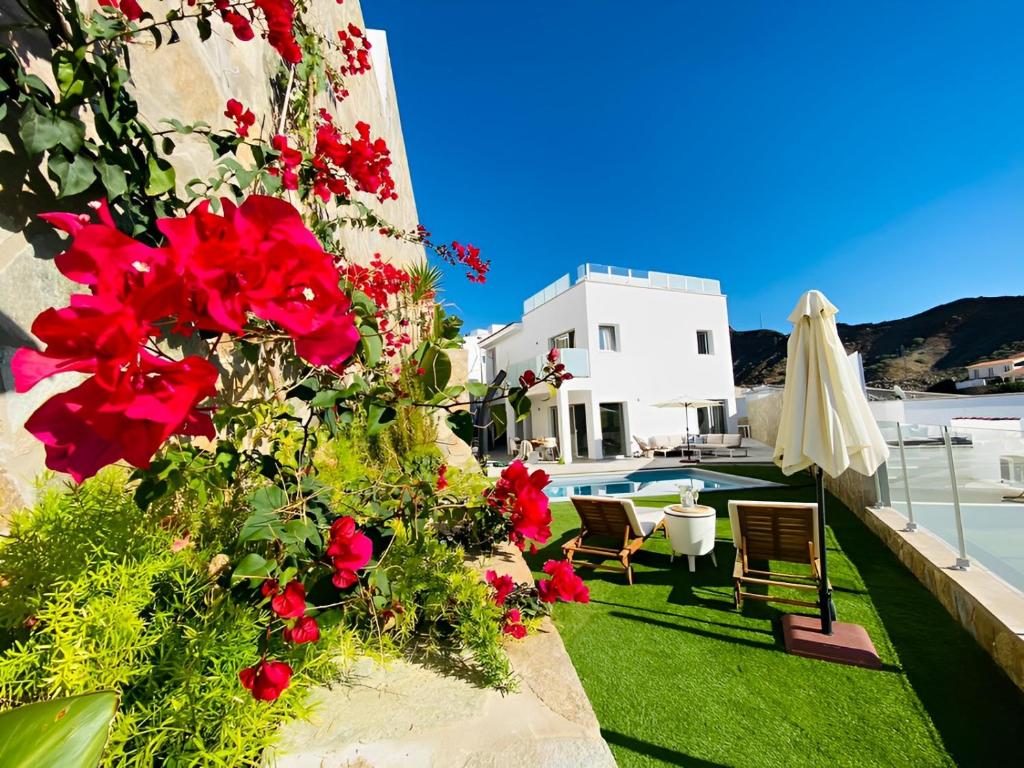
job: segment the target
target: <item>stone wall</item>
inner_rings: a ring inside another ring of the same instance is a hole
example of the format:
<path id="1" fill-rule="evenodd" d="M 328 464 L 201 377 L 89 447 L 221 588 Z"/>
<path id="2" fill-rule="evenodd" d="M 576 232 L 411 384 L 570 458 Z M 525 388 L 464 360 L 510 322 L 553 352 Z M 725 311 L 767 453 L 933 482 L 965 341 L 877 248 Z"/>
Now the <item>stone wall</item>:
<path id="1" fill-rule="evenodd" d="M 85 200 L 57 201 L 46 189 L 47 182 L 39 170 L 32 168 L 36 180 L 31 191 L 21 183 L 27 170 L 0 136 L 0 453 L 0 516 L 32 500 L 34 479 L 43 467 L 43 447 L 22 428 L 27 417 L 49 396 L 77 384 L 74 374 L 47 380 L 27 394 L 14 394 L 9 360 L 18 347 L 34 343 L 28 328 L 37 314 L 47 307 L 64 304 L 75 287 L 54 269 L 52 259 L 62 244 L 51 228 L 34 218 L 37 213 L 71 207 L 82 211 Z M 131 82 L 143 116 L 152 124 L 170 116 L 186 123 L 202 119 L 218 128 L 230 128 L 230 121 L 223 114 L 227 99 L 237 98 L 254 111 L 263 136 L 275 134 L 277 122 L 270 79 L 281 59 L 263 40 L 237 41 L 226 26 L 215 19 L 213 37 L 202 43 L 193 25 L 177 24 L 179 39 L 158 49 L 141 42 L 130 46 Z M 391 149 L 398 200 L 384 204 L 365 198 L 391 222 L 404 228 L 414 228 L 418 219 L 384 32 L 370 31 L 373 70 L 347 80 L 350 96 L 338 105 L 324 96 L 320 105 L 332 112 L 338 124 L 349 129 L 361 118 L 370 124 L 374 135 L 383 136 Z M 376 251 L 395 263 L 408 263 L 424 259 L 422 248 L 357 230 L 349 235 L 346 255 L 365 264 Z M 206 176 L 214 163 L 205 140 L 181 138 L 172 159 L 180 192 L 190 178 Z M 319 29 L 336 30 L 352 22 L 365 29 L 359 2 L 352 0 L 339 5 L 335 0 L 310 0 L 310 13 Z M 42 36 L 20 32 L 16 46 L 25 66 L 51 84 L 53 80 Z M 0 23 L 18 22 L 20 12 L 15 0 L 0 0 Z M 171 5 L 153 0 L 141 0 L 160 17 Z M 96 0 L 82 0 L 83 8 L 95 7 Z"/>

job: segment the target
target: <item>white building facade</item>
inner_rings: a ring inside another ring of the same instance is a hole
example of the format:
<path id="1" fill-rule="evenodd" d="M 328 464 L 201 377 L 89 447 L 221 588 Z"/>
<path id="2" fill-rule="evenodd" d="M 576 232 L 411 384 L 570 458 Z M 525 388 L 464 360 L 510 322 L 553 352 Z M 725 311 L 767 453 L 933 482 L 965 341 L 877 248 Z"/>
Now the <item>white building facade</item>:
<path id="1" fill-rule="evenodd" d="M 519 438 L 556 437 L 563 461 L 631 456 L 638 448 L 633 436 L 643 439 L 660 434 L 684 434 L 687 418 L 691 434 L 735 431 L 736 413 L 727 305 L 717 280 L 596 265 L 584 263 L 573 278 L 567 275 L 525 301 L 522 319 L 472 341 L 484 360 L 484 379 L 490 381 L 503 369 L 513 385 L 526 369 L 539 371 L 550 348 L 559 347 L 562 361 L 573 376 L 552 395 L 546 385 L 531 390 L 530 418 L 515 425 L 509 408 L 509 431 Z M 681 396 L 719 401 L 719 407 L 689 410 L 657 408 L 654 404 Z"/>

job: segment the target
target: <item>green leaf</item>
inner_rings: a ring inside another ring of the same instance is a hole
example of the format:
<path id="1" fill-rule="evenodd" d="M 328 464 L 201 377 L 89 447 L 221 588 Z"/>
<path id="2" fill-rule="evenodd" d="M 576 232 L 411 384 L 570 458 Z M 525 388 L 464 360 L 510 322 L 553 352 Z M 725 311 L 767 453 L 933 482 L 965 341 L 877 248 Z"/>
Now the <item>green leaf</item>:
<path id="1" fill-rule="evenodd" d="M 379 363 L 383 350 L 383 345 L 379 331 L 371 326 L 361 326 L 359 330 L 361 337 L 361 343 L 363 348 L 364 362 L 369 367 L 373 367 Z"/>
<path id="2" fill-rule="evenodd" d="M 268 578 L 271 574 L 275 565 L 264 558 L 254 553 L 250 553 L 241 560 L 232 573 L 231 578 L 231 583 L 235 584 L 242 581 L 256 579 L 262 580 Z"/>
<path id="3" fill-rule="evenodd" d="M 505 433 L 507 426 L 507 412 L 503 405 L 489 406 L 489 413 L 490 419 L 494 426 L 496 436 L 500 436 Z"/>
<path id="4" fill-rule="evenodd" d="M 445 351 L 431 344 L 419 360 L 419 367 L 425 369 L 423 380 L 427 388 L 428 393 L 433 394 L 444 391 L 450 378 L 452 371 L 451 361 Z"/>
<path id="5" fill-rule="evenodd" d="M 281 538 L 284 528 L 276 511 L 259 511 L 251 514 L 243 523 L 238 538 L 239 543 L 254 541 L 268 541 Z"/>
<path id="6" fill-rule="evenodd" d="M 397 415 L 395 409 L 378 403 L 370 403 L 367 410 L 367 427 L 366 432 L 367 436 L 372 436 L 379 433 L 393 422 Z"/>
<path id="7" fill-rule="evenodd" d="M 146 189 L 146 194 L 150 196 L 159 196 L 175 187 L 175 174 L 174 169 L 169 162 L 154 155 L 149 155 L 148 162 L 149 180 Z"/>
<path id="8" fill-rule="evenodd" d="M 86 190 L 92 184 L 96 177 L 95 167 L 92 160 L 82 155 L 76 155 L 70 164 L 62 155 L 52 154 L 49 159 L 48 168 L 57 178 L 59 188 L 58 197 L 66 197 L 78 194 Z"/>
<path id="9" fill-rule="evenodd" d="M 531 408 L 531 402 L 525 390 L 517 387 L 510 396 L 509 401 L 512 405 L 516 416 L 516 420 L 520 421 L 529 416 Z"/>
<path id="10" fill-rule="evenodd" d="M 101 180 L 106 191 L 108 199 L 114 199 L 123 196 L 127 191 L 127 179 L 124 170 L 118 166 L 101 160 L 96 166 Z"/>
<path id="11" fill-rule="evenodd" d="M 447 418 L 447 422 L 456 436 L 460 438 L 464 443 L 470 444 L 474 435 L 474 422 L 472 414 L 467 411 L 457 411 L 450 414 Z"/>
<path id="12" fill-rule="evenodd" d="M 471 396 L 476 397 L 485 397 L 489 389 L 489 385 L 482 382 L 468 382 L 466 385 L 466 389 Z"/>
<path id="13" fill-rule="evenodd" d="M 303 517 L 289 521 L 284 525 L 286 538 L 298 543 L 310 542 L 316 548 L 320 548 L 323 544 L 321 535 L 315 524 L 311 519 Z"/>
<path id="14" fill-rule="evenodd" d="M 71 152 L 76 152 L 81 148 L 85 132 L 84 124 L 76 120 L 64 120 L 52 114 L 43 115 L 31 108 L 25 110 L 20 121 L 19 134 L 29 154 L 36 155 L 61 144 Z"/>
<path id="15" fill-rule="evenodd" d="M 353 309 L 361 314 L 365 317 L 374 317 L 378 309 L 376 304 L 368 295 L 363 292 L 358 290 L 354 290 L 350 297 L 352 303 Z"/>
<path id="16" fill-rule="evenodd" d="M 64 768 L 94 768 L 99 765 L 118 703 L 117 694 L 107 691 L 33 703 L 0 713 L 0 764 L 6 768 L 37 768 L 41 766 L 60 766 Z"/>
<path id="17" fill-rule="evenodd" d="M 249 498 L 249 502 L 253 509 L 258 512 L 276 512 L 288 504 L 288 498 L 285 492 L 280 488 L 273 485 L 269 485 L 254 491 Z"/>
<path id="18" fill-rule="evenodd" d="M 314 408 L 328 408 L 333 406 L 344 395 L 339 390 L 329 389 L 318 391 L 310 402 L 310 406 Z"/>
<path id="19" fill-rule="evenodd" d="M 308 377 L 294 386 L 286 393 L 286 397 L 291 398 L 296 398 L 307 402 L 311 400 L 319 390 L 319 381 L 314 377 Z"/>

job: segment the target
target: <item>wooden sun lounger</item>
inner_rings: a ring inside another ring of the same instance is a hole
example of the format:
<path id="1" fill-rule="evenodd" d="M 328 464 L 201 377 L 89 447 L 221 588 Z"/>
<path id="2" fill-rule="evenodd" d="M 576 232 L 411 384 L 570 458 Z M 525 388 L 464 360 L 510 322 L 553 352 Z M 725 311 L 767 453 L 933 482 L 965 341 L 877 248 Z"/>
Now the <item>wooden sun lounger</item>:
<path id="1" fill-rule="evenodd" d="M 820 550 L 817 532 L 817 504 L 811 503 L 729 501 L 729 511 L 734 543 L 737 549 L 734 571 L 734 603 L 739 609 L 744 599 L 776 602 L 818 609 L 818 599 L 810 601 L 749 592 L 744 589 L 748 585 L 774 586 L 817 593 L 820 586 Z M 810 566 L 807 574 L 754 569 L 750 566 L 752 561 L 779 561 Z"/>
<path id="2" fill-rule="evenodd" d="M 605 559 L 617 559 L 626 573 L 628 584 L 633 585 L 632 558 L 648 539 L 659 530 L 664 531 L 664 512 L 660 509 L 637 508 L 630 499 L 589 496 L 574 496 L 570 498 L 581 520 L 580 534 L 562 546 L 567 559 L 571 564 L 576 553 L 597 555 Z M 622 541 L 621 546 L 609 546 L 593 543 L 592 539 L 600 537 Z M 617 569 L 617 566 L 606 565 L 601 562 L 592 563 L 583 562 L 578 564 L 596 568 Z"/>

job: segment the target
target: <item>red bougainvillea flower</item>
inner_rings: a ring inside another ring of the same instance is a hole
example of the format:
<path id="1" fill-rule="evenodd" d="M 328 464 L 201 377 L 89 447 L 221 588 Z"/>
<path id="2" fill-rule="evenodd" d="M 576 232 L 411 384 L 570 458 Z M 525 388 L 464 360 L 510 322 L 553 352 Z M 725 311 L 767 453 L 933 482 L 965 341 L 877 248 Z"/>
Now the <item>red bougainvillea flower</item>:
<path id="1" fill-rule="evenodd" d="M 294 32 L 294 23 L 295 9 L 292 0 L 253 0 L 253 5 L 263 12 L 268 30 L 267 35 L 268 42 L 281 56 L 284 61 L 290 64 L 296 64 L 302 60 L 302 52 L 296 40 Z"/>
<path id="2" fill-rule="evenodd" d="M 305 591 L 304 585 L 296 580 L 291 580 L 284 588 L 282 592 L 271 598 L 271 609 L 279 616 L 283 618 L 297 618 L 303 616 L 306 610 Z"/>
<path id="3" fill-rule="evenodd" d="M 525 637 L 527 633 L 526 627 L 522 622 L 521 612 L 517 609 L 511 609 L 505 615 L 503 619 L 504 623 L 502 629 L 503 632 L 517 639 L 521 639 Z"/>
<path id="4" fill-rule="evenodd" d="M 136 21 L 142 17 L 143 11 L 137 0 L 99 0 L 99 6 L 115 8 L 121 11 L 129 21 Z"/>
<path id="5" fill-rule="evenodd" d="M 254 113 L 237 100 L 232 98 L 227 101 L 224 115 L 234 121 L 237 134 L 243 137 L 247 137 L 249 130 L 254 124 L 256 119 Z"/>
<path id="6" fill-rule="evenodd" d="M 44 310 L 33 322 L 32 333 L 48 346 L 43 353 L 27 347 L 17 350 L 11 360 L 16 392 L 26 392 L 42 379 L 67 371 L 92 372 L 108 387 L 112 387 L 123 367 L 135 358 L 140 345 L 149 335 L 150 327 L 139 320 L 134 311 L 115 301 L 95 296 L 74 295 L 68 308 Z"/>
<path id="7" fill-rule="evenodd" d="M 539 581 L 537 585 L 540 601 L 552 603 L 556 601 L 589 603 L 589 590 L 578 575 L 574 571 L 571 564 L 567 561 L 548 560 L 542 570 L 552 578 Z"/>
<path id="8" fill-rule="evenodd" d="M 243 669 L 239 673 L 240 681 L 245 688 L 251 691 L 254 698 L 258 700 L 269 701 L 276 700 L 285 689 L 289 686 L 292 673 L 291 667 L 286 663 L 273 660 L 261 659 L 256 665 Z"/>
<path id="9" fill-rule="evenodd" d="M 293 339 L 297 353 L 311 363 L 341 372 L 360 341 L 349 300 L 338 284 L 339 273 L 332 255 L 325 252 L 291 204 L 271 197 L 253 196 L 238 206 L 224 200 L 222 215 L 214 214 L 205 201 L 184 217 L 156 221 L 168 244 L 154 249 L 118 231 L 105 203 L 95 204 L 96 218 L 62 212 L 41 217 L 73 236 L 69 247 L 54 259 L 63 275 L 90 288 L 91 295 L 74 295 L 68 308 L 47 310 L 38 317 L 32 329 L 47 348 L 19 350 L 12 363 L 17 391 L 24 392 L 45 377 L 70 370 L 94 375 L 76 388 L 49 399 L 25 424 L 46 446 L 48 466 L 82 480 L 104 466 L 122 459 L 141 468 L 171 434 L 215 436 L 209 413 L 198 409 L 201 401 L 216 394 L 217 368 L 197 356 L 174 361 L 151 352 L 167 327 L 186 334 L 202 331 L 243 334 L 252 314 L 281 326 Z"/>
<path id="10" fill-rule="evenodd" d="M 559 359 L 560 353 L 558 348 L 552 348 L 547 355 L 547 359 L 549 363 L 553 365 L 557 363 Z"/>
<path id="11" fill-rule="evenodd" d="M 276 579 L 266 579 L 261 586 L 261 592 L 264 597 L 270 597 L 278 594 L 280 590 L 279 583 Z"/>
<path id="12" fill-rule="evenodd" d="M 446 464 L 443 464 L 438 467 L 437 474 L 436 489 L 439 491 L 444 490 L 449 485 L 446 477 L 447 470 L 448 468 Z"/>
<path id="13" fill-rule="evenodd" d="M 331 558 L 335 573 L 331 581 L 339 588 L 347 588 L 359 580 L 355 572 L 365 566 L 372 557 L 372 543 L 367 535 L 357 530 L 354 519 L 347 516 L 336 519 L 331 525 L 326 555 Z"/>
<path id="14" fill-rule="evenodd" d="M 26 421 L 25 428 L 44 443 L 48 468 L 69 473 L 78 483 L 95 474 L 103 467 L 121 460 L 141 468 L 148 467 L 152 455 L 173 434 L 214 437 L 215 433 L 209 414 L 195 410 L 198 403 L 216 392 L 217 368 L 199 357 L 189 357 L 177 362 L 166 361 L 142 351 L 137 361 L 112 377 L 112 381 L 104 382 L 95 375 L 73 389 L 50 398 Z"/>
<path id="15" fill-rule="evenodd" d="M 488 570 L 485 574 L 485 579 L 488 584 L 494 591 L 494 601 L 496 605 L 503 605 L 509 594 L 513 592 L 515 588 L 515 583 L 510 575 L 503 575 L 499 577 L 495 570 Z"/>
<path id="16" fill-rule="evenodd" d="M 543 470 L 536 470 L 531 474 L 520 460 L 516 460 L 503 470 L 495 486 L 486 495 L 489 504 L 499 508 L 507 514 L 511 529 L 510 540 L 523 550 L 527 538 L 542 544 L 550 538 L 551 515 L 548 498 L 542 490 L 551 480 Z"/>
<path id="17" fill-rule="evenodd" d="M 307 616 L 300 616 L 291 627 L 286 627 L 283 632 L 283 637 L 285 641 L 297 644 L 317 642 L 320 637 L 319 626 L 314 618 Z"/>
<path id="18" fill-rule="evenodd" d="M 466 277 L 472 282 L 482 283 L 486 282 L 486 276 L 490 266 L 490 260 L 484 260 L 480 258 L 480 249 L 470 244 L 464 246 L 455 240 L 451 245 L 451 250 L 454 254 L 454 262 L 467 267 Z"/>

